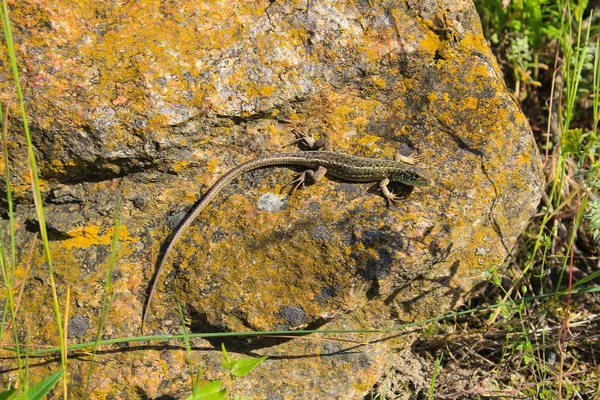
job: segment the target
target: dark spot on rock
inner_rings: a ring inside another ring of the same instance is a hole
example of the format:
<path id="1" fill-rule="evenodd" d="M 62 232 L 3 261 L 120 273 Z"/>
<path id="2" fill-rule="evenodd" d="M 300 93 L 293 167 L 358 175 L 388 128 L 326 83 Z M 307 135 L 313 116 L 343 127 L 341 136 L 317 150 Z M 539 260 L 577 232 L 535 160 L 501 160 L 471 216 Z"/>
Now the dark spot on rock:
<path id="1" fill-rule="evenodd" d="M 377 229 L 375 230 L 371 230 L 365 231 L 362 237 L 361 236 L 361 240 L 365 246 L 366 247 L 370 247 L 373 243 L 377 241 L 388 234 L 382 229 Z"/>
<path id="2" fill-rule="evenodd" d="M 328 342 L 324 342 L 321 346 L 320 354 L 323 356 L 327 355 L 331 355 L 340 351 L 341 347 L 339 343 L 330 341 L 326 341 Z"/>
<path id="3" fill-rule="evenodd" d="M 371 367 L 372 364 L 372 360 L 365 354 L 361 352 L 362 353 L 356 354 L 354 355 L 356 360 L 356 364 L 361 368 L 367 368 Z"/>
<path id="4" fill-rule="evenodd" d="M 81 385 L 83 382 L 83 378 L 82 374 L 78 373 L 74 373 L 70 375 L 70 382 L 75 383 L 73 384 Z"/>
<path id="5" fill-rule="evenodd" d="M 328 286 L 324 286 L 326 287 L 322 287 L 320 293 L 315 296 L 316 300 L 319 301 L 330 299 L 334 297 L 336 292 L 334 287 Z"/>
<path id="6" fill-rule="evenodd" d="M 342 347 L 339 343 L 333 342 L 326 342 L 321 345 L 321 349 L 320 351 L 321 357 L 334 357 L 342 362 L 351 364 L 355 367 L 362 368 L 367 368 L 371 366 L 371 361 L 367 355 L 362 352 L 356 352 L 355 350 Z"/>
<path id="7" fill-rule="evenodd" d="M 301 306 L 285 306 L 280 309 L 285 322 L 291 327 L 299 326 L 304 323 L 306 316 L 305 312 Z"/>
<path id="8" fill-rule="evenodd" d="M 308 206 L 309 210 L 317 212 L 320 211 L 321 207 L 320 203 L 318 202 L 310 202 Z"/>
<path id="9" fill-rule="evenodd" d="M 69 323 L 68 338 L 75 338 L 80 339 L 84 336 L 87 331 L 89 327 L 89 323 L 88 319 L 83 317 L 78 314 L 70 319 Z"/>
<path id="10" fill-rule="evenodd" d="M 340 183 L 335 190 L 338 192 L 342 192 L 348 195 L 348 196 L 350 200 L 354 199 L 363 195 L 363 191 L 361 186 L 355 183 Z"/>
<path id="11" fill-rule="evenodd" d="M 347 246 L 351 246 L 355 244 L 356 244 L 357 240 L 356 239 L 356 235 L 352 233 L 348 234 L 342 239 L 342 241 L 343 245 Z"/>
<path id="12" fill-rule="evenodd" d="M 131 127 L 138 130 L 145 129 L 149 124 L 147 120 L 141 119 L 136 119 L 131 122 Z"/>
<path id="13" fill-rule="evenodd" d="M 131 201 L 134 207 L 138 209 L 142 209 L 146 206 L 147 202 L 147 196 L 137 196 L 133 198 L 132 197 Z"/>
<path id="14" fill-rule="evenodd" d="M 193 76 L 189 71 L 188 73 L 187 71 L 183 73 L 183 75 L 189 83 L 194 83 L 195 81 Z"/>
<path id="15" fill-rule="evenodd" d="M 389 274 L 393 261 L 393 257 L 389 250 L 385 248 L 380 248 L 377 253 L 379 258 L 373 258 L 369 259 L 366 263 L 365 269 L 362 270 L 361 273 L 366 280 L 379 280 L 385 278 Z"/>
<path id="16" fill-rule="evenodd" d="M 330 240 L 330 235 L 329 231 L 325 225 L 321 224 L 320 224 L 313 229 L 311 236 L 313 240 L 320 241 L 324 241 L 326 242 Z"/>
<path id="17" fill-rule="evenodd" d="M 180 211 L 175 214 L 168 217 L 167 218 L 167 226 L 172 230 L 173 230 L 178 227 L 186 215 L 188 211 Z"/>
<path id="18" fill-rule="evenodd" d="M 220 228 L 218 228 L 213 234 L 211 237 L 211 241 L 215 243 L 217 243 L 225 241 L 229 237 L 226 231 Z"/>

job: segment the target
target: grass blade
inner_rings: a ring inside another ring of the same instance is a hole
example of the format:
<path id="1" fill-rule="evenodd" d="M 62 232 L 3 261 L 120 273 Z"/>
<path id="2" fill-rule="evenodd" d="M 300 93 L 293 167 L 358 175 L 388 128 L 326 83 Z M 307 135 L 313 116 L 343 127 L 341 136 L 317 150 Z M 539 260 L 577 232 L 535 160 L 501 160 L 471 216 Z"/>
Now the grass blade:
<path id="1" fill-rule="evenodd" d="M 52 294 L 56 323 L 61 350 L 61 361 L 62 369 L 65 370 L 66 366 L 66 345 L 63 339 L 63 327 L 58 296 L 55 283 L 51 257 L 43 207 L 36 160 L 33 145 L 27 120 L 24 99 L 21 88 L 16 58 L 16 53 L 13 40 L 8 8 L 6 0 L 2 0 L 2 5 L 0 15 L 12 73 L 19 105 L 28 152 L 30 175 L 34 202 L 38 218 L 40 233 L 42 240 Z"/>
<path id="2" fill-rule="evenodd" d="M 39 400 L 45 397 L 45 396 L 58 382 L 63 375 L 65 371 L 61 369 L 45 378 L 37 384 L 28 388 L 16 397 L 15 400 Z"/>
<path id="3" fill-rule="evenodd" d="M 89 389 L 89 385 L 94 368 L 97 349 L 100 341 L 110 305 L 112 301 L 112 281 L 113 271 L 116 261 L 116 254 L 118 246 L 122 224 L 122 202 L 119 197 L 116 208 L 112 242 L 108 269 L 106 274 L 104 296 L 103 296 L 101 316 L 99 322 L 94 343 L 92 349 L 92 357 L 90 363 L 90 367 L 86 379 L 85 390 L 86 396 L 90 396 Z"/>

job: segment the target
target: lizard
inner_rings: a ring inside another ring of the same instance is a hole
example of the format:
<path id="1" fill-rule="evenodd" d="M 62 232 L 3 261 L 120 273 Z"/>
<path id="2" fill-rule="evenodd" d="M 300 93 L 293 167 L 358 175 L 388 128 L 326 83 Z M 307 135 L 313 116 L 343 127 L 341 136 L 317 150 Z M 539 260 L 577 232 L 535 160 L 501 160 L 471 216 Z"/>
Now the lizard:
<path id="1" fill-rule="evenodd" d="M 141 329 L 143 329 L 150 304 L 163 268 L 167 259 L 178 240 L 206 206 L 218 195 L 221 190 L 237 178 L 250 171 L 260 168 L 282 166 L 300 166 L 308 168 L 283 188 L 291 186 L 290 194 L 309 183 L 316 183 L 326 174 L 346 181 L 359 182 L 379 182 L 379 188 L 390 206 L 397 204 L 399 197 L 390 191 L 387 186 L 391 182 L 399 182 L 409 186 L 431 186 L 433 182 L 426 171 L 416 165 L 422 157 L 397 155 L 397 160 L 359 157 L 332 150 L 331 142 L 327 137 L 317 140 L 298 130 L 294 130 L 297 139 L 293 142 L 301 142 L 310 150 L 306 151 L 275 153 L 247 161 L 231 169 L 217 180 L 204 195 L 192 208 L 188 214 L 176 228 L 162 253 L 158 258 L 155 272 L 142 313 Z"/>

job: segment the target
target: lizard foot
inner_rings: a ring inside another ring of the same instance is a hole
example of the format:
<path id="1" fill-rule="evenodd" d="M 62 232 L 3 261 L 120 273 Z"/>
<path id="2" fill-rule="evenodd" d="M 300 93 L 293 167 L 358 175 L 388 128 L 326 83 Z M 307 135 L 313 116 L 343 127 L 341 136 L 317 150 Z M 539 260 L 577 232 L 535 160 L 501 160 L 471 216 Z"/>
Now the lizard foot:
<path id="1" fill-rule="evenodd" d="M 303 144 L 312 150 L 315 146 L 316 141 L 317 142 L 313 137 L 309 135 L 304 131 L 297 129 L 293 129 L 292 133 L 294 134 L 296 139 L 291 143 L 297 143 L 299 142 Z"/>
<path id="2" fill-rule="evenodd" d="M 298 129 L 294 129 L 293 132 L 296 138 L 292 143 L 292 144 L 300 142 L 311 150 L 320 150 L 322 149 L 328 151 L 332 151 L 332 143 L 328 137 L 323 137 L 318 140 L 316 140 L 310 135 L 303 131 Z"/>
<path id="3" fill-rule="evenodd" d="M 415 165 L 422 162 L 425 158 L 422 154 L 412 154 L 407 156 L 405 155 L 399 154 L 397 153 L 395 157 L 396 161 L 398 161 L 406 163 L 411 165 Z"/>
<path id="4" fill-rule="evenodd" d="M 384 196 L 386 199 L 388 203 L 388 206 L 397 206 L 400 199 L 400 197 L 390 192 L 388 193 L 390 194 Z"/>
<path id="5" fill-rule="evenodd" d="M 288 187 L 292 187 L 291 188 L 289 192 L 290 195 L 300 188 L 304 188 L 306 187 L 307 177 L 312 177 L 313 173 L 313 171 L 309 170 L 307 170 L 296 176 L 293 180 L 282 188 L 282 191 Z"/>
<path id="6" fill-rule="evenodd" d="M 387 201 L 389 206 L 396 205 L 397 205 L 400 200 L 399 196 L 391 192 L 390 191 L 387 186 L 390 182 L 388 178 L 384 178 L 379 184 L 380 189 L 382 192 Z"/>

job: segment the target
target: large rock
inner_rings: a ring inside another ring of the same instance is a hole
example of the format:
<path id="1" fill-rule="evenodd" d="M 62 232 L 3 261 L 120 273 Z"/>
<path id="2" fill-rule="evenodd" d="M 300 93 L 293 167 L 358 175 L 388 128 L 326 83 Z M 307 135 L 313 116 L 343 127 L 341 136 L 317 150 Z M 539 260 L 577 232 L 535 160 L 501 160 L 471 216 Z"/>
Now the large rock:
<path id="1" fill-rule="evenodd" d="M 543 187 L 539 156 L 527 122 L 505 85 L 482 34 L 473 5 L 465 1 L 343 2 L 181 2 L 79 3 L 71 8 L 52 1 L 22 1 L 12 4 L 11 12 L 29 118 L 41 172 L 59 295 L 64 302 L 66 288 L 71 288 L 72 342 L 92 341 L 97 327 L 110 246 L 116 198 L 124 198 L 124 225 L 114 278 L 115 294 L 105 331 L 106 338 L 139 335 L 141 311 L 160 247 L 186 211 L 221 174 L 248 159 L 278 151 L 293 140 L 293 127 L 331 137 L 337 150 L 361 156 L 393 158 L 396 153 L 419 153 L 437 185 L 406 192 L 398 207 L 387 207 L 375 184 L 357 184 L 328 179 L 288 197 L 278 194 L 295 174 L 289 169 L 267 169 L 247 174 L 226 189 L 185 234 L 166 264 L 147 326 L 152 333 L 180 333 L 176 302 L 181 301 L 194 331 L 308 329 L 383 329 L 449 312 L 483 276 L 486 268 L 501 265 L 537 204 Z M 255 371 L 235 384 L 238 391 L 258 399 L 361 398 L 386 371 L 400 350 L 406 358 L 413 335 L 392 333 L 328 335 L 332 340 L 234 341 L 240 352 L 271 356 Z M 173 342 L 99 354 L 102 367 L 95 370 L 91 383 L 96 398 L 183 397 L 189 394 L 190 378 L 183 343 Z M 28 331 L 31 345 L 58 343 L 43 255 L 39 249 L 20 309 L 20 331 Z M 12 121 L 12 149 L 18 206 L 20 260 L 17 277 L 22 276 L 36 216 L 27 196 L 27 168 L 18 121 Z M 204 379 L 223 377 L 218 352 L 206 351 L 207 341 L 196 340 L 192 364 L 205 367 Z M 69 361 L 72 395 L 79 396 L 90 363 L 83 359 Z M 33 383 L 59 366 L 51 363 L 31 368 Z M 12 91 L 7 64 L 3 59 L 2 92 L 7 99 Z"/>

